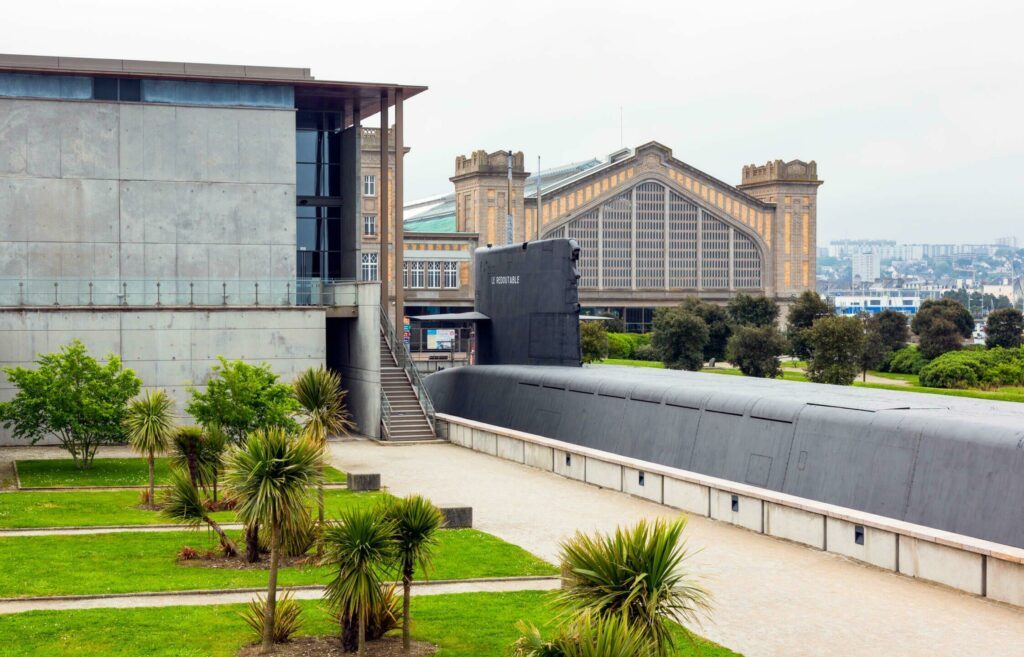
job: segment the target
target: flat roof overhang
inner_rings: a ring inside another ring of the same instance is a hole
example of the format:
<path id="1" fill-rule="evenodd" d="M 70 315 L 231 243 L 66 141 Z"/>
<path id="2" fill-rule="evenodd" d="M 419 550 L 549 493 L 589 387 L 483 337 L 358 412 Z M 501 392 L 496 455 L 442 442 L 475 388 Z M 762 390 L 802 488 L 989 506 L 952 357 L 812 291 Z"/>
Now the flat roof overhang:
<path id="1" fill-rule="evenodd" d="M 210 82 L 231 82 L 253 84 L 286 84 L 294 87 L 296 108 L 329 111 L 346 111 L 358 104 L 360 120 L 378 113 L 382 110 L 381 95 L 386 94 L 387 106 L 395 105 L 395 91 L 402 91 L 403 101 L 427 90 L 427 86 L 390 83 L 372 83 L 318 80 L 311 75 L 310 69 L 298 68 L 178 62 L 0 54 L 0 72 L 6 72 L 191 80 Z"/>

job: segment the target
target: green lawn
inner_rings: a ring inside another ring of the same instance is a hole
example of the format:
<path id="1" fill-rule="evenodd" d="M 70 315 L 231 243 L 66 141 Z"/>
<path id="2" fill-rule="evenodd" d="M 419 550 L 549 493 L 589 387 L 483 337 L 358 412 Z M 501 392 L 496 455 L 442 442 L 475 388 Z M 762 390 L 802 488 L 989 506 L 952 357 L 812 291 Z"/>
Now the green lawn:
<path id="1" fill-rule="evenodd" d="M 17 468 L 22 488 L 60 487 L 121 486 L 148 486 L 148 466 L 145 458 L 96 458 L 88 470 L 79 470 L 72 459 L 55 459 L 23 460 L 17 461 Z M 169 458 L 156 458 L 155 463 L 155 480 L 158 485 L 165 483 L 169 475 Z M 328 465 L 325 469 L 325 482 L 330 483 L 343 483 L 347 480 L 345 474 Z"/>
<path id="2" fill-rule="evenodd" d="M 185 544 L 201 551 L 216 548 L 216 538 L 205 529 L 195 532 L 116 533 L 64 536 L 0 537 L 0 597 L 113 593 L 257 587 L 266 585 L 266 570 L 241 570 L 177 564 L 175 555 Z M 446 579 L 557 574 L 557 569 L 520 548 L 475 529 L 441 531 L 431 578 Z M 324 584 L 329 580 L 329 569 L 321 567 L 292 567 L 280 571 L 281 585 Z M 229 535 L 238 540 L 240 532 L 233 531 Z"/>
<path id="3" fill-rule="evenodd" d="M 16 528 L 173 524 L 157 512 L 139 508 L 140 490 L 117 491 L 20 491 L 0 494 L 0 529 Z M 343 489 L 326 489 L 325 494 L 325 507 L 328 515 L 336 514 L 342 509 L 360 505 L 368 505 L 379 499 L 380 494 L 353 492 Z M 231 522 L 236 519 L 232 512 L 216 512 L 212 517 L 219 522 Z"/>
<path id="4" fill-rule="evenodd" d="M 233 657 L 241 646 L 253 640 L 239 615 L 242 605 L 124 609 L 99 609 L 33 612 L 0 616 L 0 635 L 18 639 L 0 642 L 0 657 L 39 657 L 55 655 L 74 657 L 101 655 L 108 657 Z M 505 655 L 518 634 L 514 626 L 520 619 L 548 629 L 553 615 L 550 606 L 552 594 L 543 592 L 520 592 L 516 593 L 473 593 L 412 598 L 412 637 L 439 645 L 438 657 L 476 657 Z M 318 602 L 303 601 L 305 624 L 302 633 L 308 635 L 336 634 L 337 628 Z M 679 657 L 738 657 L 736 653 L 709 642 L 701 642 L 696 650 L 680 639 Z"/>
<path id="5" fill-rule="evenodd" d="M 609 358 L 601 361 L 597 364 L 608 365 L 619 365 L 639 367 L 643 367 L 663 369 L 665 365 L 659 361 L 649 361 L 626 359 L 617 359 Z"/>

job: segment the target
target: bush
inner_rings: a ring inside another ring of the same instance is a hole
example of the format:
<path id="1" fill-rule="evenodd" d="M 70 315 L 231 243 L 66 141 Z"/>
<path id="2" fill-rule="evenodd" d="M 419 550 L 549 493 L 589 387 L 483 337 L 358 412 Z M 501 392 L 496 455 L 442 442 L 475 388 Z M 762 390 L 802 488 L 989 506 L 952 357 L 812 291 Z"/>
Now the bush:
<path id="1" fill-rule="evenodd" d="M 639 346 L 633 351 L 632 358 L 634 360 L 655 362 L 660 361 L 660 357 L 656 349 L 651 344 L 644 344 Z"/>
<path id="2" fill-rule="evenodd" d="M 892 353 L 886 363 L 883 367 L 883 371 L 905 374 L 919 374 L 922 367 L 928 363 L 916 347 L 911 345 L 898 350 Z"/>
<path id="3" fill-rule="evenodd" d="M 920 382 L 923 386 L 942 388 L 962 388 L 977 387 L 979 380 L 977 369 L 968 362 L 957 362 L 958 359 L 947 359 L 940 357 L 921 370 Z"/>
<path id="4" fill-rule="evenodd" d="M 178 559 L 183 561 L 196 560 L 199 556 L 198 551 L 189 546 L 183 546 L 179 551 L 178 555 Z"/>
<path id="5" fill-rule="evenodd" d="M 581 360 L 585 363 L 600 361 L 608 357 L 608 335 L 603 322 L 591 320 L 579 322 Z"/>
<path id="6" fill-rule="evenodd" d="M 384 587 L 380 605 L 371 608 L 367 616 L 365 636 L 367 642 L 379 639 L 388 632 L 399 627 L 402 614 L 402 598 L 397 592 L 397 586 L 392 584 Z M 353 616 L 337 618 L 342 627 L 342 649 L 347 652 L 353 652 L 357 650 L 358 628 L 357 619 Z"/>
<path id="7" fill-rule="evenodd" d="M 930 362 L 920 370 L 920 381 L 923 386 L 944 388 L 987 387 L 1024 384 L 1024 348 L 1009 349 L 997 347 L 990 349 L 967 349 L 960 351 L 946 353 Z"/>
<path id="8" fill-rule="evenodd" d="M 624 359 L 629 358 L 632 346 L 628 338 L 629 334 L 623 333 L 607 333 L 608 345 L 608 358 L 619 359 Z"/>
<path id="9" fill-rule="evenodd" d="M 273 628 L 273 640 L 275 644 L 289 641 L 292 635 L 296 633 L 302 625 L 301 614 L 302 609 L 290 592 L 284 592 L 278 597 L 275 607 L 275 618 Z M 266 603 L 262 596 L 257 595 L 256 599 L 250 601 L 244 611 L 239 614 L 252 630 L 252 635 L 257 642 L 262 641 L 264 624 Z"/>

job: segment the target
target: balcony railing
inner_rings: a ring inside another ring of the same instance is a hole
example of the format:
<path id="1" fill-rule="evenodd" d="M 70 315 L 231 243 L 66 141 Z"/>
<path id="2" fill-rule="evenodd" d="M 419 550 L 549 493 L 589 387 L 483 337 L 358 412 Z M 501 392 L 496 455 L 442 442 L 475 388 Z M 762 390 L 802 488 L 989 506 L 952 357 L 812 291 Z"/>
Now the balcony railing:
<path id="1" fill-rule="evenodd" d="M 23 279 L 0 279 L 0 307 L 67 307 L 99 306 L 104 307 L 127 306 L 131 307 L 190 306 L 212 307 L 221 306 L 351 306 L 356 304 L 356 281 L 344 279 L 299 278 L 283 280 L 277 279 L 93 279 L 27 278 Z"/>

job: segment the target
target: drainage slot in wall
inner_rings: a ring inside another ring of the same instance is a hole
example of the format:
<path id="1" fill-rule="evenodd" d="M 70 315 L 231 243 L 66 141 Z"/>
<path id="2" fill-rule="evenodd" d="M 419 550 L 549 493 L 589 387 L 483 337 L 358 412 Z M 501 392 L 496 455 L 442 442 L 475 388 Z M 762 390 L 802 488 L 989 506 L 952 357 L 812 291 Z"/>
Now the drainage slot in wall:
<path id="1" fill-rule="evenodd" d="M 566 453 L 565 456 L 565 465 L 567 466 L 571 466 L 571 454 Z"/>
<path id="2" fill-rule="evenodd" d="M 641 471 L 638 475 L 638 482 L 639 486 L 645 486 L 645 473 Z"/>
<path id="3" fill-rule="evenodd" d="M 732 512 L 739 512 L 739 500 L 737 495 L 731 495 L 731 508 Z"/>
<path id="4" fill-rule="evenodd" d="M 854 530 L 854 537 L 856 545 L 865 545 L 865 531 L 864 526 L 860 525 L 855 525 Z"/>

